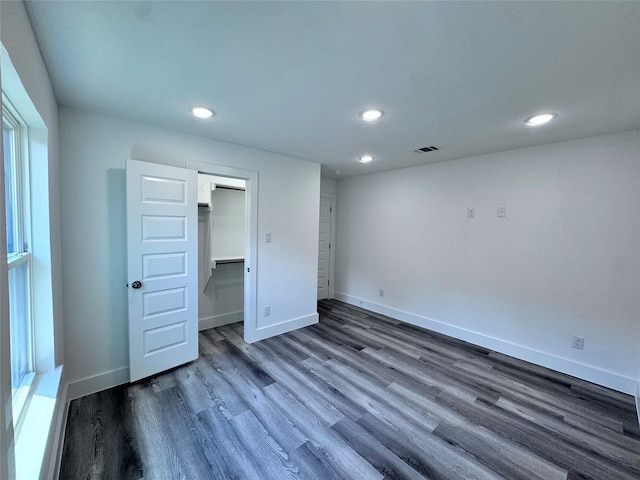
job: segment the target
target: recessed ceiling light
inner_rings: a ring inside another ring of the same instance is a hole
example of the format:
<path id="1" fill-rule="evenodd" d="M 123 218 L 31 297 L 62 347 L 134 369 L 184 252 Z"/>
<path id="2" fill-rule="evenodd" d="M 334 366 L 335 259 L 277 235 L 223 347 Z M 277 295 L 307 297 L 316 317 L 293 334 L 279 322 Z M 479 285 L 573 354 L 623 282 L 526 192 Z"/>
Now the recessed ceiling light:
<path id="1" fill-rule="evenodd" d="M 367 154 L 359 157 L 359 161 L 362 163 L 366 163 L 370 162 L 375 158 L 371 155 Z"/>
<path id="2" fill-rule="evenodd" d="M 545 113 L 543 114 L 536 115 L 529 118 L 525 121 L 525 125 L 530 126 L 539 126 L 547 123 L 557 116 L 556 114 L 550 113 Z"/>
<path id="3" fill-rule="evenodd" d="M 370 109 L 364 111 L 359 114 L 362 119 L 366 121 L 373 121 L 379 119 L 383 114 L 382 110 L 376 109 Z"/>
<path id="4" fill-rule="evenodd" d="M 204 119 L 212 117 L 214 113 L 211 109 L 204 107 L 194 107 L 190 110 L 194 116 L 198 118 Z"/>

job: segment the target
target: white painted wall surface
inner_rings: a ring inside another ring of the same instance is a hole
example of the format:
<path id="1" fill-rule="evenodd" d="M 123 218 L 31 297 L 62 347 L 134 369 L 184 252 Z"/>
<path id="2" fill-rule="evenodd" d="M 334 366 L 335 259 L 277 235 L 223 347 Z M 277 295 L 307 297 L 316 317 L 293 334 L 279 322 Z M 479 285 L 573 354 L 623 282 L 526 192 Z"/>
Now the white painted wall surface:
<path id="1" fill-rule="evenodd" d="M 331 178 L 327 177 L 321 177 L 321 184 L 320 189 L 322 193 L 324 193 L 335 194 L 337 189 L 337 183 L 336 179 Z"/>
<path id="2" fill-rule="evenodd" d="M 639 131 L 622 133 L 502 152 L 338 181 L 336 297 L 363 305 L 427 327 L 632 394 L 640 374 L 639 356 L 640 342 L 640 215 L 640 158 Z M 571 349 L 572 335 L 585 336 L 584 350 Z M 496 207 L 506 206 L 506 218 L 497 218 Z M 475 218 L 467 218 L 467 207 L 475 208 Z"/>
<path id="3" fill-rule="evenodd" d="M 246 217 L 245 210 L 245 192 L 243 191 L 218 188 L 211 193 L 212 205 L 211 217 L 213 225 L 211 248 L 211 255 L 214 258 L 225 257 L 240 257 L 244 256 L 245 246 L 245 221 Z"/>
<path id="4" fill-rule="evenodd" d="M 320 166 L 309 162 L 101 115 L 60 107 L 60 141 L 62 200 L 62 222 L 64 234 L 63 275 L 68 379 L 76 384 L 70 387 L 70 395 L 77 395 L 126 381 L 127 361 L 127 340 L 124 164 L 126 158 L 182 166 L 190 162 L 203 162 L 255 171 L 259 174 L 259 201 L 257 270 L 258 280 L 257 302 L 259 333 L 266 335 L 317 322 L 316 283 Z M 271 316 L 263 318 L 264 305 L 271 305 Z M 264 243 L 266 231 L 272 233 L 272 244 Z M 197 120 L 185 117 L 185 122 Z"/>

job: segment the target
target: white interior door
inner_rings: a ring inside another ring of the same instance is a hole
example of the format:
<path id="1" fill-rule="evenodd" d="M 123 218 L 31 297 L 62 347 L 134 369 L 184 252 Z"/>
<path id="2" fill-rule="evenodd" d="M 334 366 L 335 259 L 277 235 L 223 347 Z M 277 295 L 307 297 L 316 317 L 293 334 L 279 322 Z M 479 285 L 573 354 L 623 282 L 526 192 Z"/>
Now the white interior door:
<path id="1" fill-rule="evenodd" d="M 137 380 L 196 359 L 198 355 L 198 282 L 197 247 L 198 238 L 197 201 L 197 171 L 131 160 L 127 160 L 127 223 L 130 381 Z"/>
<path id="2" fill-rule="evenodd" d="M 330 297 L 329 296 L 330 266 L 331 219 L 332 207 L 332 199 L 329 197 L 320 197 L 320 215 L 319 238 L 318 269 L 318 300 Z"/>

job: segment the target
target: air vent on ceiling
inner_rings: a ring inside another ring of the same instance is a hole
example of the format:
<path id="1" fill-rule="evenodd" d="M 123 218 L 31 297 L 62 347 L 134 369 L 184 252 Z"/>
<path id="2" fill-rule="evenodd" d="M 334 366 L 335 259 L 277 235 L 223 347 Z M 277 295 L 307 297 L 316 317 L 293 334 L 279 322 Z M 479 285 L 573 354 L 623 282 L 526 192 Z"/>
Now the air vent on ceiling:
<path id="1" fill-rule="evenodd" d="M 431 145 L 433 146 L 428 146 L 420 148 L 414 151 L 417 153 L 420 152 L 425 152 L 438 151 L 439 149 L 438 147 Z"/>

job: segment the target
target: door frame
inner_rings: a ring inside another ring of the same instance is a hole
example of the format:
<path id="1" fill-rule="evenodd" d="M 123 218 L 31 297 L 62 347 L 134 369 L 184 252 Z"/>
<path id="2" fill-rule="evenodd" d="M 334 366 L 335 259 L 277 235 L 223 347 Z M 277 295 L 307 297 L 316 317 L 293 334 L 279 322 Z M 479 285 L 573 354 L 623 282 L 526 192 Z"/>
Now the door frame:
<path id="1" fill-rule="evenodd" d="M 331 192 L 320 191 L 320 197 L 331 198 L 330 225 L 330 231 L 331 229 L 330 238 L 329 261 L 329 278 L 328 299 L 334 299 L 335 267 L 335 241 L 336 233 L 335 235 L 336 225 L 336 193 Z"/>
<path id="2" fill-rule="evenodd" d="M 258 229 L 258 172 L 249 170 L 201 162 L 187 161 L 186 168 L 199 171 L 198 172 L 204 174 L 241 179 L 246 181 L 245 200 L 245 223 L 246 227 L 245 236 L 244 285 L 244 340 L 248 343 L 252 343 L 258 340 L 257 331 L 258 327 L 257 318 L 257 251 Z"/>

